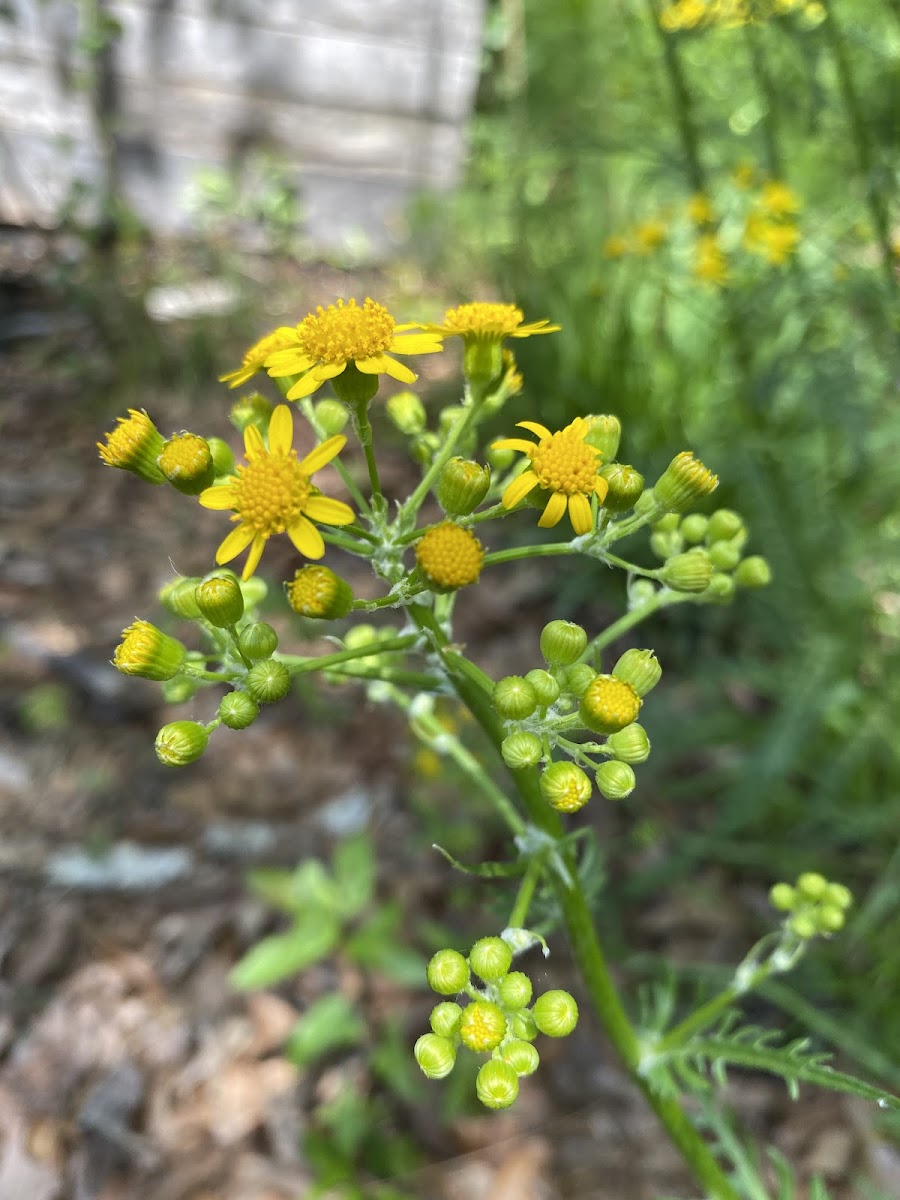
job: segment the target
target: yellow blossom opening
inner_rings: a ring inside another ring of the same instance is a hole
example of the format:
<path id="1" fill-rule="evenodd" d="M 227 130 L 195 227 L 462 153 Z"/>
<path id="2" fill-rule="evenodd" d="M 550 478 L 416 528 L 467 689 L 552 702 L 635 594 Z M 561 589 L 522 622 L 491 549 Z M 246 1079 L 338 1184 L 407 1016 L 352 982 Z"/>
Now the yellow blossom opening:
<path id="1" fill-rule="evenodd" d="M 146 412 L 142 410 L 128 409 L 128 417 L 119 417 L 116 428 L 106 434 L 107 444 L 98 442 L 97 447 L 103 461 L 110 466 L 130 471 L 151 483 L 161 484 L 165 482 L 165 478 L 157 465 L 157 459 L 165 444 L 163 438 Z"/>
<path id="2" fill-rule="evenodd" d="M 172 679 L 180 670 L 186 658 L 186 649 L 181 643 L 165 634 L 150 622 L 137 620 L 123 630 L 122 639 L 114 654 L 113 665 L 123 674 L 161 681 Z"/>
<path id="3" fill-rule="evenodd" d="M 663 245 L 667 237 L 667 226 L 662 220 L 652 219 L 642 223 L 635 227 L 634 232 L 635 246 L 637 253 L 643 256 L 651 255 Z"/>
<path id="4" fill-rule="evenodd" d="M 715 219 L 715 214 L 710 198 L 701 192 L 697 192 L 688 200 L 687 215 L 693 223 L 701 226 L 714 223 Z"/>
<path id="5" fill-rule="evenodd" d="M 628 682 L 613 675 L 598 675 L 592 680 L 582 698 L 580 712 L 587 719 L 588 727 L 598 732 L 613 733 L 625 728 L 637 719 L 642 702 L 634 687 Z"/>
<path id="6" fill-rule="evenodd" d="M 558 331 L 560 326 L 551 324 L 547 318 L 524 325 L 524 315 L 518 307 L 510 303 L 470 302 L 445 311 L 443 324 L 422 324 L 421 328 L 433 334 L 446 337 L 459 336 L 468 342 L 477 341 L 500 342 L 508 338 L 521 338 Z"/>
<path id="7" fill-rule="evenodd" d="M 608 259 L 617 259 L 623 257 L 629 252 L 630 246 L 627 238 L 621 235 L 610 235 L 603 243 L 602 250 L 603 256 Z"/>
<path id="8" fill-rule="evenodd" d="M 793 215 L 799 212 L 802 206 L 799 198 L 794 191 L 783 182 L 772 180 L 763 185 L 758 202 L 760 207 L 764 212 L 773 217 L 781 217 Z"/>
<path id="9" fill-rule="evenodd" d="M 511 449 L 525 454 L 531 459 L 531 466 L 510 483 L 502 497 L 502 505 L 508 509 L 515 508 L 534 488 L 539 487 L 551 493 L 538 523 L 540 527 L 548 528 L 556 525 L 567 511 L 575 533 L 580 535 L 591 531 L 595 523 L 589 497 L 596 495 L 601 504 L 607 493 L 608 483 L 597 474 L 601 464 L 601 452 L 585 440 L 592 429 L 590 422 L 579 417 L 563 430 L 553 433 L 538 422 L 517 422 L 540 439 L 536 444 L 516 438 L 502 440 L 493 444 L 493 449 Z"/>
<path id="10" fill-rule="evenodd" d="M 727 283 L 729 276 L 729 270 L 727 258 L 719 245 L 715 234 L 706 234 L 699 238 L 695 248 L 692 267 L 692 274 L 695 279 L 721 287 Z"/>
<path id="11" fill-rule="evenodd" d="M 409 324 L 399 326 L 385 307 L 368 297 L 361 306 L 354 299 L 319 308 L 306 316 L 291 332 L 293 344 L 270 354 L 265 363 L 270 376 L 277 378 L 294 375 L 303 376 L 287 391 L 287 399 L 292 400 L 311 395 L 325 382 L 343 373 L 352 362 L 360 373 L 368 375 L 388 375 L 406 384 L 414 382 L 417 376 L 405 365 L 392 358 L 393 354 L 421 354 L 442 351 L 441 339 L 433 333 L 413 333 L 407 332 L 420 327 Z"/>
<path id="12" fill-rule="evenodd" d="M 507 1032 L 507 1021 L 500 1006 L 490 1001 L 475 1001 L 464 1009 L 459 1022 L 458 1030 L 461 1041 L 469 1048 L 477 1052 L 489 1052 L 501 1043 Z"/>
<path id="13" fill-rule="evenodd" d="M 484 561 L 484 549 L 472 531 L 449 521 L 431 527 L 416 544 L 415 554 L 419 567 L 431 583 L 442 589 L 454 590 L 477 582 Z"/>
<path id="14" fill-rule="evenodd" d="M 240 368 L 219 377 L 219 381 L 228 383 L 229 388 L 238 388 L 264 367 L 266 360 L 274 353 L 296 343 L 296 333 L 292 327 L 283 326 L 264 336 L 248 349 L 244 354 Z"/>
<path id="15" fill-rule="evenodd" d="M 256 570 L 267 540 L 275 534 L 286 533 L 296 548 L 308 558 L 319 559 L 324 553 L 324 542 L 313 522 L 344 526 L 354 520 L 354 512 L 346 503 L 323 496 L 311 483 L 311 477 L 335 457 L 347 442 L 342 434 L 325 440 L 299 462 L 293 447 L 293 418 L 288 405 L 278 405 L 273 412 L 269 428 L 269 444 L 267 449 L 257 427 L 249 424 L 244 431 L 246 463 L 238 465 L 236 475 L 228 477 L 225 482 L 207 489 L 199 497 L 200 504 L 209 509 L 234 511 L 232 520 L 238 523 L 219 546 L 216 556 L 217 564 L 227 563 L 251 547 L 241 578 L 248 579 Z"/>

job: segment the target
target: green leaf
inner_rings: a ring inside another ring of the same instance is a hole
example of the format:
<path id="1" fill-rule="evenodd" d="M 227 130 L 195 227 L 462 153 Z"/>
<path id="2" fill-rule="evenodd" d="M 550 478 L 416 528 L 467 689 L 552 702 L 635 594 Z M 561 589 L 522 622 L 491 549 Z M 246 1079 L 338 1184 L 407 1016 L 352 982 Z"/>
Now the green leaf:
<path id="1" fill-rule="evenodd" d="M 437 843 L 432 848 L 439 852 L 453 868 L 465 874 L 482 878 L 507 877 L 515 877 L 523 874 L 528 865 L 526 861 L 507 863 L 488 862 L 472 865 L 463 864 Z"/>
<path id="2" fill-rule="evenodd" d="M 382 906 L 355 932 L 347 940 L 345 948 L 349 956 L 361 966 L 381 972 L 400 983 L 412 987 L 424 987 L 426 962 L 422 956 L 398 940 L 398 931 L 402 922 L 403 913 L 399 904 L 392 902 Z"/>
<path id="3" fill-rule="evenodd" d="M 296 973 L 324 957 L 332 951 L 338 939 L 339 929 L 335 921 L 319 913 L 316 919 L 303 921 L 287 932 L 267 937 L 251 948 L 232 970 L 230 980 L 233 987 L 244 990 L 268 987 Z"/>
<path id="4" fill-rule="evenodd" d="M 332 862 L 336 899 L 342 914 L 348 917 L 354 916 L 371 904 L 374 893 L 375 875 L 375 860 L 371 840 L 367 834 L 363 834 L 342 842 L 335 851 Z"/>
<path id="5" fill-rule="evenodd" d="M 337 887 L 327 873 L 322 863 L 314 858 L 300 864 L 293 872 L 277 868 L 258 868 L 249 872 L 248 880 L 254 892 L 273 906 L 292 915 L 298 916 L 307 914 L 311 907 L 334 911 L 338 903 Z"/>
<path id="6" fill-rule="evenodd" d="M 348 1000 L 339 993 L 322 997 L 305 1012 L 290 1034 L 285 1050 L 287 1057 L 298 1066 L 304 1067 L 338 1048 L 355 1045 L 365 1038 L 366 1025 Z"/>

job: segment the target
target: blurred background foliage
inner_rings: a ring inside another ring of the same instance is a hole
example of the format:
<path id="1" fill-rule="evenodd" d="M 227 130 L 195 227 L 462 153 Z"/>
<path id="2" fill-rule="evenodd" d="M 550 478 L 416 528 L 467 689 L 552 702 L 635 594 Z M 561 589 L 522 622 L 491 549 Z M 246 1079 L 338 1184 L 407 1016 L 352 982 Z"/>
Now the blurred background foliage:
<path id="1" fill-rule="evenodd" d="M 642 789 L 640 834 L 653 848 L 618 889 L 618 899 L 653 896 L 672 885 L 693 889 L 699 870 L 722 862 L 733 879 L 759 884 L 814 866 L 849 882 L 862 901 L 847 938 L 810 961 L 793 985 L 815 1002 L 805 1013 L 839 1011 L 845 1032 L 874 1040 L 895 1063 L 900 1053 L 898 912 L 900 893 L 900 763 L 894 731 L 900 706 L 900 512 L 896 194 L 900 7 L 868 0 L 827 3 L 564 3 L 500 0 L 491 9 L 468 183 L 456 200 L 440 269 L 461 297 L 473 283 L 521 305 L 529 320 L 546 316 L 562 324 L 561 334 L 520 344 L 526 391 L 503 422 L 534 415 L 553 428 L 584 412 L 615 412 L 626 427 L 621 455 L 653 479 L 675 451 L 689 447 L 721 475 L 715 504 L 737 508 L 751 525 L 750 549 L 771 559 L 775 585 L 716 612 L 682 610 L 638 634 L 659 652 L 670 681 L 646 718 L 654 746 L 652 781 Z M 599 625 L 620 605 L 619 584 L 588 563 L 571 565 L 562 592 L 568 615 Z"/>

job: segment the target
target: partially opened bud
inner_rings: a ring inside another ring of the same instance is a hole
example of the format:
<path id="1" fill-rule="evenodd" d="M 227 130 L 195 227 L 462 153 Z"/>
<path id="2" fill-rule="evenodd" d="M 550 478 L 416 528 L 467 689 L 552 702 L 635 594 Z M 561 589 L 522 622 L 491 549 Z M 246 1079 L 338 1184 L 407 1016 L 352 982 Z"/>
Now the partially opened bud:
<path id="1" fill-rule="evenodd" d="M 127 417 L 118 418 L 117 428 L 106 434 L 107 444 L 97 443 L 100 456 L 107 465 L 128 471 L 153 484 L 161 484 L 166 481 L 156 462 L 164 446 L 164 439 L 145 411 L 130 409 Z"/>
<path id="2" fill-rule="evenodd" d="M 698 501 L 713 492 L 718 485 L 718 477 L 711 472 L 689 452 L 685 451 L 675 457 L 653 488 L 653 495 L 657 503 L 667 512 L 686 512 Z"/>
<path id="3" fill-rule="evenodd" d="M 171 485 L 182 494 L 196 496 L 213 484 L 216 474 L 213 456 L 209 445 L 203 437 L 187 432 L 175 434 L 164 445 L 158 457 L 158 467 Z"/>
<path id="4" fill-rule="evenodd" d="M 495 1049 L 507 1034 L 507 1023 L 505 1015 L 498 1005 L 491 1001 L 479 1000 L 469 1004 L 463 1011 L 458 1028 L 461 1041 L 469 1048 L 477 1052 L 486 1052 Z"/>
<path id="5" fill-rule="evenodd" d="M 592 787 L 590 779 L 582 769 L 570 761 L 558 761 L 550 764 L 540 775 L 540 789 L 544 797 L 552 807 L 561 812 L 574 813 L 584 806 L 591 797 Z"/>
<path id="6" fill-rule="evenodd" d="M 591 682 L 581 699 L 579 714 L 586 727 L 594 732 L 610 734 L 623 729 L 637 718 L 641 705 L 641 699 L 633 685 L 615 675 L 598 675 Z"/>
<path id="7" fill-rule="evenodd" d="M 113 665 L 124 674 L 159 681 L 169 680 L 179 673 L 187 658 L 187 651 L 183 644 L 165 634 L 150 622 L 137 620 L 123 631 L 122 640 L 114 654 Z"/>
<path id="8" fill-rule="evenodd" d="M 293 580 L 285 585 L 287 597 L 292 609 L 301 616 L 314 619 L 341 619 L 350 612 L 354 603 L 354 596 L 349 584 L 328 567 L 316 564 L 311 564 L 297 570 Z"/>

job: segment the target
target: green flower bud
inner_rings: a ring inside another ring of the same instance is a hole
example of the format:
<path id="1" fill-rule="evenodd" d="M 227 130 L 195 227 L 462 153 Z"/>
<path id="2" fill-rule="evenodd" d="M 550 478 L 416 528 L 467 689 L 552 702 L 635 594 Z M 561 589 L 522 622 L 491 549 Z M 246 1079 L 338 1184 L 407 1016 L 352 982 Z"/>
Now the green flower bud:
<path id="1" fill-rule="evenodd" d="M 107 465 L 129 471 L 148 482 L 157 485 L 164 483 L 165 478 L 156 463 L 165 441 L 145 411 L 130 409 L 127 417 L 120 417 L 116 428 L 106 434 L 107 444 L 96 443 L 100 456 Z"/>
<path id="2" fill-rule="evenodd" d="M 150 622 L 138 620 L 123 630 L 122 639 L 114 654 L 113 665 L 123 674 L 159 681 L 169 680 L 179 673 L 186 660 L 187 650 L 181 642 L 166 635 Z"/>
<path id="3" fill-rule="evenodd" d="M 519 1077 L 532 1075 L 539 1065 L 540 1059 L 538 1051 L 528 1041 L 514 1040 L 504 1044 L 498 1053 L 503 1061 L 510 1065 Z"/>
<path id="4" fill-rule="evenodd" d="M 643 607 L 653 601 L 657 593 L 658 589 L 651 580 L 644 578 L 637 578 L 632 580 L 628 592 L 628 607 L 630 611 Z"/>
<path id="5" fill-rule="evenodd" d="M 166 703 L 175 705 L 185 703 L 195 695 L 198 686 L 196 680 L 183 676 L 178 676 L 163 682 L 162 689 L 163 698 Z"/>
<path id="6" fill-rule="evenodd" d="M 741 556 L 739 548 L 732 541 L 720 540 L 710 544 L 707 553 L 714 568 L 720 571 L 731 571 L 739 564 Z"/>
<path id="7" fill-rule="evenodd" d="M 615 416 L 610 414 L 602 415 L 592 414 L 587 418 L 589 425 L 589 430 L 584 440 L 588 444 L 601 451 L 601 462 L 610 463 L 615 459 L 620 444 L 622 428 L 620 420 Z"/>
<path id="8" fill-rule="evenodd" d="M 807 900 L 816 901 L 820 900 L 825 896 L 828 886 L 828 882 L 821 874 L 814 872 L 807 872 L 800 875 L 796 882 L 796 889 L 800 896 Z"/>
<path id="9" fill-rule="evenodd" d="M 506 720 L 522 720 L 532 715 L 538 707 L 538 701 L 533 687 L 521 676 L 510 676 L 500 680 L 495 684 L 492 694 L 492 705 L 499 716 Z"/>
<path id="10" fill-rule="evenodd" d="M 459 1035 L 462 1042 L 469 1048 L 477 1052 L 488 1052 L 497 1047 L 507 1034 L 507 1020 L 499 1006 L 491 1001 L 478 1000 L 468 1005 L 463 1011 L 459 1025 Z"/>
<path id="11" fill-rule="evenodd" d="M 338 375 L 332 378 L 331 385 L 338 399 L 351 408 L 368 404 L 377 393 L 379 385 L 378 375 L 368 374 L 359 371 L 354 362 L 348 362 L 344 370 Z"/>
<path id="12" fill-rule="evenodd" d="M 432 990 L 442 995 L 453 995 L 465 989 L 469 983 L 470 976 L 468 963 L 463 955 L 455 950 L 445 949 L 437 952 L 429 961 L 426 971 L 427 981 Z"/>
<path id="13" fill-rule="evenodd" d="M 611 672 L 615 677 L 629 683 L 641 698 L 650 692 L 660 681 L 662 670 L 653 650 L 632 648 L 623 653 L 617 661 Z"/>
<path id="14" fill-rule="evenodd" d="M 259 706 L 255 700 L 245 692 L 239 691 L 232 691 L 221 700 L 218 711 L 218 715 L 225 726 L 234 730 L 241 730 L 250 726 L 256 719 L 259 713 Z"/>
<path id="15" fill-rule="evenodd" d="M 507 1062 L 497 1059 L 491 1059 L 481 1067 L 476 1078 L 476 1093 L 479 1100 L 485 1107 L 496 1110 L 510 1107 L 518 1097 L 519 1087 L 516 1070 Z"/>
<path id="16" fill-rule="evenodd" d="M 667 513 L 654 522 L 652 526 L 654 531 L 662 533 L 671 533 L 679 530 L 680 518 L 677 513 Z"/>
<path id="17" fill-rule="evenodd" d="M 317 427 L 324 439 L 340 434 L 345 427 L 349 418 L 349 413 L 345 405 L 337 400 L 327 398 L 317 402 L 314 407 L 314 419 Z"/>
<path id="18" fill-rule="evenodd" d="M 712 543 L 722 540 L 729 540 L 744 529 L 744 524 L 740 515 L 735 511 L 723 508 L 715 511 L 709 518 L 707 532 L 707 540 Z"/>
<path id="19" fill-rule="evenodd" d="M 235 461 L 232 449 L 225 441 L 217 437 L 206 438 L 213 461 L 214 473 L 215 478 L 227 476 L 233 473 L 235 469 Z"/>
<path id="20" fill-rule="evenodd" d="M 815 921 L 808 913 L 799 913 L 792 916 L 788 921 L 788 925 L 792 932 L 799 938 L 803 940 L 809 940 L 815 937 L 819 931 Z"/>
<path id="21" fill-rule="evenodd" d="M 239 582 L 230 574 L 216 573 L 208 576 L 196 587 L 196 602 L 203 617 L 213 625 L 220 628 L 232 628 L 244 614 L 244 599 Z"/>
<path id="22" fill-rule="evenodd" d="M 584 806 L 590 798 L 592 791 L 591 781 L 583 770 L 570 761 L 558 761 L 550 764 L 540 775 L 540 789 L 547 802 L 559 812 L 574 813 Z"/>
<path id="23" fill-rule="evenodd" d="M 261 577 L 255 575 L 247 580 L 238 580 L 240 585 L 245 604 L 245 610 L 255 607 L 264 601 L 268 593 L 268 586 Z"/>
<path id="24" fill-rule="evenodd" d="M 540 648 L 545 661 L 550 665 L 567 666 L 576 663 L 587 647 L 587 634 L 583 627 L 574 623 L 562 620 L 555 620 L 548 623 L 543 629 L 540 636 Z"/>
<path id="25" fill-rule="evenodd" d="M 387 416 L 399 431 L 408 436 L 413 436 L 423 432 L 426 424 L 426 411 L 419 396 L 410 391 L 401 391 L 388 398 L 386 405 Z"/>
<path id="26" fill-rule="evenodd" d="M 650 549 L 655 556 L 663 560 L 667 560 L 678 554 L 683 550 L 684 542 L 679 532 L 675 531 L 656 531 L 651 534 L 650 541 Z"/>
<path id="27" fill-rule="evenodd" d="M 469 963 L 471 970 L 486 982 L 496 982 L 506 976 L 512 962 L 512 950 L 500 937 L 484 937 L 475 943 L 469 952 Z"/>
<path id="28" fill-rule="evenodd" d="M 240 632 L 238 638 L 238 644 L 241 654 L 252 662 L 270 657 L 278 647 L 278 635 L 271 625 L 265 622 L 255 622 L 245 626 Z"/>
<path id="29" fill-rule="evenodd" d="M 353 609 L 354 596 L 349 584 L 328 567 L 316 564 L 310 564 L 297 570 L 293 580 L 284 586 L 291 608 L 301 616 L 316 619 L 341 619 Z"/>
<path id="30" fill-rule="evenodd" d="M 287 667 L 282 663 L 273 659 L 258 661 L 247 673 L 245 680 L 246 690 L 250 697 L 260 704 L 274 703 L 284 698 L 289 693 L 291 686 L 291 676 Z"/>
<path id="31" fill-rule="evenodd" d="M 853 897 L 850 889 L 839 883 L 829 883 L 822 898 L 823 902 L 843 909 L 847 909 L 852 906 L 853 901 Z"/>
<path id="32" fill-rule="evenodd" d="M 445 1037 L 432 1033 L 428 1033 L 421 1036 L 415 1043 L 414 1058 L 428 1079 L 440 1079 L 446 1077 L 453 1069 L 456 1059 L 456 1050 L 452 1041 Z"/>
<path id="33" fill-rule="evenodd" d="M 535 734 L 524 731 L 517 731 L 504 739 L 501 745 L 501 754 L 506 765 L 514 770 L 521 770 L 536 765 L 543 756 L 543 746 L 540 738 Z"/>
<path id="34" fill-rule="evenodd" d="M 252 423 L 263 435 L 267 432 L 274 406 L 260 392 L 254 392 L 238 400 L 232 407 L 229 414 L 229 418 L 233 426 L 241 433 Z"/>
<path id="35" fill-rule="evenodd" d="M 157 461 L 159 469 L 171 485 L 182 494 L 195 496 L 213 484 L 216 474 L 212 453 L 206 440 L 198 435 L 187 432 L 175 435 L 164 444 Z"/>
<path id="36" fill-rule="evenodd" d="M 597 676 L 597 672 L 586 663 L 578 663 L 568 668 L 565 675 L 565 684 L 566 690 L 577 698 L 581 698 L 585 693 L 590 685 Z"/>
<path id="37" fill-rule="evenodd" d="M 460 405 L 448 405 L 441 410 L 438 416 L 438 434 L 442 441 L 446 438 L 460 419 L 461 419 L 467 410 Z"/>
<path id="38" fill-rule="evenodd" d="M 750 556 L 739 563 L 734 574 L 734 581 L 739 586 L 747 588 L 759 588 L 767 586 L 771 583 L 772 575 L 771 569 L 766 559 L 760 556 Z"/>
<path id="39" fill-rule="evenodd" d="M 708 586 L 704 594 L 706 598 L 722 604 L 730 602 L 733 598 L 736 590 L 733 576 L 719 572 L 713 572 Z"/>
<path id="40" fill-rule="evenodd" d="M 674 591 L 690 593 L 700 593 L 707 589 L 713 574 L 713 567 L 707 552 L 695 546 L 693 549 L 670 559 L 660 571 L 660 577 L 665 584 Z"/>
<path id="41" fill-rule="evenodd" d="M 445 465 L 437 482 L 436 494 L 438 501 L 446 514 L 450 516 L 465 516 L 471 514 L 483 501 L 490 487 L 491 479 L 491 472 L 489 467 L 458 456 L 451 458 Z"/>
<path id="42" fill-rule="evenodd" d="M 509 1035 L 519 1040 L 532 1041 L 537 1035 L 538 1031 L 531 1012 L 524 1010 L 510 1013 L 508 1020 Z"/>
<path id="43" fill-rule="evenodd" d="M 430 1017 L 430 1024 L 434 1033 L 445 1038 L 451 1038 L 456 1034 L 462 1012 L 460 1005 L 449 1001 L 440 1003 L 433 1008 Z"/>
<path id="44" fill-rule="evenodd" d="M 354 626 L 346 632 L 343 639 L 344 647 L 349 650 L 358 650 L 368 646 L 374 646 L 379 640 L 379 632 L 373 625 L 364 622 Z"/>
<path id="45" fill-rule="evenodd" d="M 563 1037 L 569 1035 L 575 1029 L 579 1015 L 577 1003 L 571 994 L 562 990 L 551 990 L 540 996 L 533 1006 L 532 1013 L 536 1025 L 539 1031 L 550 1037 Z"/>
<path id="46" fill-rule="evenodd" d="M 842 929 L 845 923 L 845 912 L 837 906 L 824 904 L 815 912 L 814 917 L 820 932 L 827 935 L 835 933 Z"/>
<path id="47" fill-rule="evenodd" d="M 611 750 L 618 761 L 629 764 L 638 764 L 646 761 L 650 754 L 651 746 L 647 733 L 641 725 L 633 722 L 621 730 L 609 736 L 606 744 L 607 748 Z"/>
<path id="48" fill-rule="evenodd" d="M 602 502 L 604 508 L 611 512 L 618 513 L 627 511 L 633 507 L 643 492 L 645 483 L 644 476 L 629 464 L 609 463 L 599 471 L 599 476 L 607 482 L 608 490 Z"/>
<path id="49" fill-rule="evenodd" d="M 598 733 L 611 734 L 623 729 L 637 718 L 642 702 L 636 690 L 630 682 L 613 675 L 598 675 L 591 682 L 581 699 L 579 714 L 586 728 Z"/>
<path id="50" fill-rule="evenodd" d="M 172 614 L 186 620 L 196 620 L 200 618 L 201 614 L 196 602 L 195 592 L 197 585 L 201 582 L 199 577 L 182 577 L 164 586 L 159 593 L 159 599 L 163 606 Z"/>
<path id="51" fill-rule="evenodd" d="M 539 704 L 543 706 L 548 706 L 554 703 L 559 697 L 561 690 L 560 685 L 554 676 L 547 671 L 540 668 L 535 668 L 528 672 L 524 678 L 533 688 Z"/>
<path id="52" fill-rule="evenodd" d="M 600 765 L 595 774 L 595 779 L 599 790 L 607 799 L 618 800 L 627 797 L 633 790 L 636 782 L 633 770 L 626 762 L 611 760 Z"/>
<path id="53" fill-rule="evenodd" d="M 410 445 L 410 451 L 415 462 L 426 467 L 430 465 L 441 444 L 440 440 L 436 434 L 428 432 L 415 436 Z M 510 458 L 514 452 L 509 451 Z"/>
<path id="54" fill-rule="evenodd" d="M 794 888 L 785 882 L 778 882 L 770 889 L 769 896 L 769 900 L 773 907 L 780 911 L 789 912 L 794 908 L 797 900 Z"/>
<path id="55" fill-rule="evenodd" d="M 498 999 L 500 1004 L 506 1008 L 515 1010 L 525 1008 L 531 1001 L 533 990 L 531 980 L 522 972 L 517 971 L 508 973 L 501 981 L 498 988 Z"/>
<path id="56" fill-rule="evenodd" d="M 205 726 L 193 721 L 183 720 L 168 724 L 161 729 L 157 735 L 155 743 L 155 751 L 160 762 L 164 765 L 172 767 L 184 766 L 194 762 L 202 756 L 208 744 L 209 734 Z"/>
<path id="57" fill-rule="evenodd" d="M 694 513 L 685 516 L 681 522 L 679 530 L 686 543 L 691 545 L 701 543 L 707 535 L 709 520 L 705 515 Z"/>
<path id="58" fill-rule="evenodd" d="M 712 493 L 718 485 L 718 477 L 711 472 L 689 452 L 685 451 L 675 457 L 653 488 L 654 498 L 663 509 L 670 512 L 686 512 L 699 500 Z"/>

